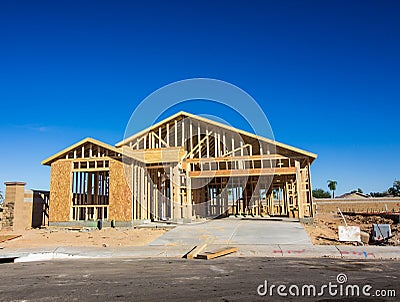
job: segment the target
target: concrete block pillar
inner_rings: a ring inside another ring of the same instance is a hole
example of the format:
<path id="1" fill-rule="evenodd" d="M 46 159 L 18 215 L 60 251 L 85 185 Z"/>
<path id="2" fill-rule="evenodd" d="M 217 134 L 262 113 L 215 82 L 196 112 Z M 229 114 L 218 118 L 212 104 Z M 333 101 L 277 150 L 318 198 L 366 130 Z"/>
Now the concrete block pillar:
<path id="1" fill-rule="evenodd" d="M 28 198 L 26 203 L 25 200 L 25 182 L 5 182 L 6 189 L 5 194 L 4 206 L 3 223 L 3 228 L 9 228 L 15 230 L 22 230 L 26 228 L 30 228 L 32 223 L 32 210 L 33 202 L 32 198 Z"/>

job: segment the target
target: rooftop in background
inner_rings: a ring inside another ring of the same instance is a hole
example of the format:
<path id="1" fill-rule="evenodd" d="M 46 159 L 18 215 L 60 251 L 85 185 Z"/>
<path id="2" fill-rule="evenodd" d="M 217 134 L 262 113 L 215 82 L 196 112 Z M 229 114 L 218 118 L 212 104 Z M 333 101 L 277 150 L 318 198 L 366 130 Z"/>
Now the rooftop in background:
<path id="1" fill-rule="evenodd" d="M 356 191 L 357 192 L 349 192 L 336 197 L 337 198 L 346 198 L 350 199 L 359 198 L 361 199 L 366 198 L 370 198 L 370 196 Z"/>

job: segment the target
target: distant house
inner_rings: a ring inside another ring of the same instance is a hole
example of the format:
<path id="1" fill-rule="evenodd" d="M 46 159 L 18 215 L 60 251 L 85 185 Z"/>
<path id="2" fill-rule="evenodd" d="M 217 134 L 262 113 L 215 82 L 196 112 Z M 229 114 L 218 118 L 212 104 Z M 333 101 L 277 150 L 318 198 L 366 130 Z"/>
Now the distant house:
<path id="1" fill-rule="evenodd" d="M 359 199 L 370 198 L 370 196 L 356 191 L 352 191 L 354 192 L 349 192 L 336 197 L 336 198 L 340 198 L 355 199 Z"/>

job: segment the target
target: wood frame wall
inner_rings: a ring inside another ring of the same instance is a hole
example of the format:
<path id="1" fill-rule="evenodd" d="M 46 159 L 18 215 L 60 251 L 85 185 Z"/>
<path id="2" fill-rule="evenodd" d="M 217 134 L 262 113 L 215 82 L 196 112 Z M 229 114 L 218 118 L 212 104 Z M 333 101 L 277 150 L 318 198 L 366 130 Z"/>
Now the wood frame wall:
<path id="1" fill-rule="evenodd" d="M 313 216 L 311 192 L 311 185 L 309 169 L 313 158 L 289 149 L 244 135 L 226 126 L 222 128 L 190 117 L 180 116 L 157 125 L 124 141 L 120 147 L 125 154 L 136 159 L 132 164 L 133 178 L 133 193 L 138 209 L 134 213 L 133 219 L 149 219 L 153 220 L 176 219 L 189 219 L 227 214 L 277 215 L 301 217 Z M 210 195 L 210 189 L 215 188 L 217 183 L 227 185 L 226 178 L 241 181 L 242 195 L 235 209 L 230 209 L 226 190 L 220 189 L 216 197 Z M 267 178 L 272 178 L 272 185 L 263 191 L 267 195 L 262 201 L 259 187 L 267 184 L 261 181 L 257 187 L 253 180 Z M 274 187 L 280 189 L 280 204 L 276 205 L 273 196 Z M 203 189 L 192 188 L 193 181 L 198 185 L 199 181 L 204 183 Z M 168 179 L 169 192 L 167 197 L 164 183 Z M 204 202 L 204 210 L 200 207 Z M 250 178 L 252 182 L 245 181 Z M 218 206 L 214 205 L 216 199 Z M 216 210 L 210 210 L 213 206 Z"/>
<path id="2" fill-rule="evenodd" d="M 76 219 L 95 219 L 99 218 L 119 221 L 192 219 L 198 217 L 210 217 L 233 214 L 258 215 L 277 215 L 302 217 L 313 216 L 310 166 L 317 155 L 206 119 L 185 113 L 179 113 L 124 140 L 113 147 L 90 138 L 83 140 L 43 161 L 44 165 L 51 165 L 51 198 L 50 221 L 70 221 Z M 100 202 L 99 179 L 107 176 L 109 182 L 108 203 L 104 200 Z M 86 192 L 74 192 L 85 182 Z M 90 175 L 85 181 L 75 176 L 83 177 Z"/>

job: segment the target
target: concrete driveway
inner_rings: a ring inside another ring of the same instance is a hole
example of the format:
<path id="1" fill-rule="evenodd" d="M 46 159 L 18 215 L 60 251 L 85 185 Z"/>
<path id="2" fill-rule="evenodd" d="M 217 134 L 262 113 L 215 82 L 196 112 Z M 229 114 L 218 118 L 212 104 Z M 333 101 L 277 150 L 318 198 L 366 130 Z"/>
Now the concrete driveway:
<path id="1" fill-rule="evenodd" d="M 299 222 L 290 220 L 252 219 L 227 218 L 225 219 L 216 219 L 202 223 L 180 225 L 158 238 L 149 244 L 150 246 L 171 245 L 188 245 L 192 246 L 201 243 L 232 245 L 261 245 L 284 244 L 292 244 L 313 245 L 303 227 Z"/>

